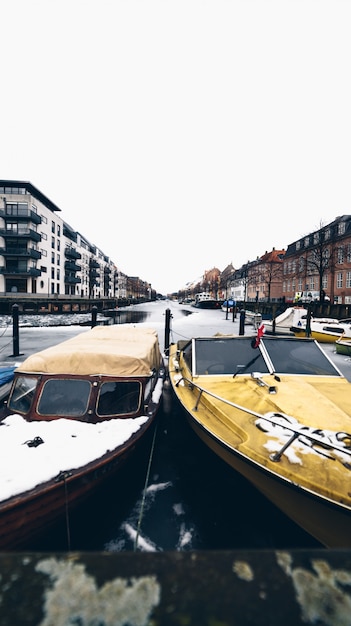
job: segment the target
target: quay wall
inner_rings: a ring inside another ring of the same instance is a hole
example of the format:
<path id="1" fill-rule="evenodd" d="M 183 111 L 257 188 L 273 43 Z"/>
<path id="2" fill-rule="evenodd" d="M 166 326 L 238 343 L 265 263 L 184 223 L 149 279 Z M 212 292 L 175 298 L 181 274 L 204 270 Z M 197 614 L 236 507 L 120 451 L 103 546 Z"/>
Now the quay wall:
<path id="1" fill-rule="evenodd" d="M 56 314 L 91 313 L 94 307 L 98 312 L 123 307 L 142 302 L 144 300 L 132 299 L 102 298 L 101 299 L 71 298 L 58 297 L 54 298 L 38 298 L 27 295 L 23 297 L 16 294 L 16 297 L 8 297 L 6 296 L 0 297 L 0 315 L 12 315 L 13 305 L 17 305 L 19 313 L 28 315 L 33 314 Z"/>

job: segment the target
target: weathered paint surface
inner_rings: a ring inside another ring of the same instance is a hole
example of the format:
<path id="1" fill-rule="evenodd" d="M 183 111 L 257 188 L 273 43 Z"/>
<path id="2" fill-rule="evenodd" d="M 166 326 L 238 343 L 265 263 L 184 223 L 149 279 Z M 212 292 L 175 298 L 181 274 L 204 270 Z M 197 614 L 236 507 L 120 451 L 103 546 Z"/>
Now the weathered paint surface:
<path id="1" fill-rule="evenodd" d="M 204 626 L 250 625 L 259 626 L 294 626 L 312 624 L 323 626 L 349 626 L 351 622 L 351 550 L 334 551 L 317 549 L 289 551 L 257 550 L 151 553 L 120 553 L 0 554 L 0 626 L 74 626 L 183 626 L 187 624 L 200 624 Z"/>

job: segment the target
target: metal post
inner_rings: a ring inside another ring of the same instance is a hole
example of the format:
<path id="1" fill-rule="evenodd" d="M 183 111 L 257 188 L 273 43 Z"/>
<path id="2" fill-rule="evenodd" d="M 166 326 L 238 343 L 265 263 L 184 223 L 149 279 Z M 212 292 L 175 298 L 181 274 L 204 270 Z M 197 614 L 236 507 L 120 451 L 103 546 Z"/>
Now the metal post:
<path id="1" fill-rule="evenodd" d="M 97 308 L 98 307 L 94 306 L 92 308 L 92 315 L 91 328 L 94 328 L 97 324 Z"/>
<path id="2" fill-rule="evenodd" d="M 165 329 L 164 346 L 164 350 L 166 355 L 168 355 L 170 342 L 170 329 L 171 311 L 170 309 L 166 309 L 166 316 Z"/>
<path id="3" fill-rule="evenodd" d="M 245 311 L 243 308 L 240 312 L 239 329 L 239 335 L 244 335 L 245 315 Z"/>
<path id="4" fill-rule="evenodd" d="M 12 308 L 13 328 L 13 356 L 19 356 L 19 306 L 15 303 Z"/>

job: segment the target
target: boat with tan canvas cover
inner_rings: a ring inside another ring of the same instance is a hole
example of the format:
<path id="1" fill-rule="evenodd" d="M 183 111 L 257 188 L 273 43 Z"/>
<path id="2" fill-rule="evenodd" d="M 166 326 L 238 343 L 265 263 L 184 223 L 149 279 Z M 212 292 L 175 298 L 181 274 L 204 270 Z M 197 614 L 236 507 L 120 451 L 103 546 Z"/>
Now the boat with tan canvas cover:
<path id="1" fill-rule="evenodd" d="M 0 548 L 20 545 L 84 499 L 105 480 L 116 473 L 124 461 L 135 452 L 154 422 L 161 404 L 165 369 L 156 331 L 142 326 L 124 325 L 96 327 L 64 342 L 30 356 L 16 369 L 7 405 L 0 423 Z"/>

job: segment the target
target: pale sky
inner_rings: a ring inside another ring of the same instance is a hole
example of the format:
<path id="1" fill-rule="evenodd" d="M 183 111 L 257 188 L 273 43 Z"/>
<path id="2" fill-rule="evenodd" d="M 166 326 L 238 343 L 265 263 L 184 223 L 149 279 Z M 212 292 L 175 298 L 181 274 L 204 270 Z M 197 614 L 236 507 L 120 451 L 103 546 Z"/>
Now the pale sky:
<path id="1" fill-rule="evenodd" d="M 1 127 L 0 178 L 28 180 L 62 209 L 61 217 L 109 256 L 125 274 L 141 277 L 162 293 L 177 291 L 215 265 L 222 271 L 231 261 L 235 268 L 273 248 L 281 248 L 343 214 L 351 214 L 351 99 L 350 76 L 351 44 L 351 1 L 337 0 L 4 0 L 1 9 Z"/>

